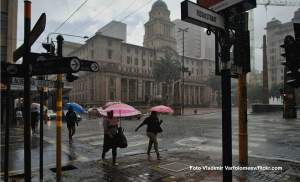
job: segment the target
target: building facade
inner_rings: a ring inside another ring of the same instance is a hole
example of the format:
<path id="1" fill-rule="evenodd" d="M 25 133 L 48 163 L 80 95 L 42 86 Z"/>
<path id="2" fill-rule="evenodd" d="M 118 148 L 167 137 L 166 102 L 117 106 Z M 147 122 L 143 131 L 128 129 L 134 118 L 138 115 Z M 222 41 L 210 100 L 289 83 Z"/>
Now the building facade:
<path id="1" fill-rule="evenodd" d="M 1 0 L 1 61 L 9 62 L 13 62 L 13 53 L 16 49 L 17 43 L 16 45 L 17 37 L 17 15 L 18 1 L 16 0 Z"/>
<path id="2" fill-rule="evenodd" d="M 267 27 L 265 28 L 267 31 L 267 47 L 268 69 L 268 78 L 269 88 L 271 88 L 272 84 L 276 83 L 277 84 L 283 82 L 284 82 L 284 67 L 281 63 L 285 61 L 285 58 L 280 55 L 284 52 L 284 49 L 280 48 L 279 46 L 283 43 L 286 36 L 289 35 L 295 36 L 294 34 L 294 30 L 293 23 L 300 23 L 300 9 L 298 9 L 294 14 L 294 16 L 290 22 L 284 23 L 283 23 L 275 18 L 274 18 L 269 22 L 267 23 Z"/>
<path id="3" fill-rule="evenodd" d="M 97 33 L 110 37 L 118 38 L 123 40 L 125 43 L 127 39 L 126 33 L 127 34 L 126 30 L 127 26 L 125 23 L 119 22 L 114 20 L 112 21 L 100 29 L 99 29 Z"/>
<path id="4" fill-rule="evenodd" d="M 96 73 L 88 72 L 79 72 L 80 78 L 74 82 L 68 83 L 64 83 L 74 88 L 68 93 L 72 101 L 87 107 L 99 107 L 110 101 L 144 101 L 146 97 L 152 99 L 158 99 L 165 98 L 166 90 L 163 90 L 163 83 L 154 79 L 153 70 L 154 62 L 164 56 L 166 53 L 171 54 L 178 60 L 182 60 L 182 57 L 178 54 L 175 36 L 175 24 L 170 21 L 170 12 L 163 1 L 157 0 L 153 5 L 149 15 L 149 20 L 145 25 L 145 32 L 143 46 L 139 46 L 123 42 L 123 39 L 106 36 L 98 32 L 92 37 L 87 40 L 85 44 L 64 56 L 77 56 L 79 58 L 98 62 L 100 66 L 100 70 Z M 185 105 L 195 106 L 206 105 L 216 105 L 216 95 L 205 83 L 210 73 L 214 71 L 214 61 L 209 59 L 202 59 L 191 57 L 184 57 L 185 65 L 191 72 L 191 76 L 185 79 Z"/>

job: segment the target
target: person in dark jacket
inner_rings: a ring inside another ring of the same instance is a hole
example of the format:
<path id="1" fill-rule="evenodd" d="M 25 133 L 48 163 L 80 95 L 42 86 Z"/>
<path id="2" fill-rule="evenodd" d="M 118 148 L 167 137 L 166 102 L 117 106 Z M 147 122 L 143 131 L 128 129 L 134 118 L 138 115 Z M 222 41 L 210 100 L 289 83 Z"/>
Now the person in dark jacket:
<path id="1" fill-rule="evenodd" d="M 70 105 L 69 110 L 66 114 L 67 127 L 69 132 L 69 143 L 72 144 L 73 142 L 72 136 L 75 134 L 75 122 L 77 123 L 77 127 L 78 125 L 76 113 L 73 111 L 73 107 L 71 106 Z"/>
<path id="2" fill-rule="evenodd" d="M 154 144 L 154 148 L 157 155 L 157 157 L 158 161 L 161 157 L 158 150 L 158 144 L 157 140 L 158 126 L 160 126 L 163 121 L 161 118 L 160 122 L 157 116 L 157 112 L 156 111 L 152 111 L 150 117 L 148 117 L 134 130 L 137 132 L 139 128 L 146 124 L 147 126 L 147 135 L 149 138 L 149 143 L 148 148 L 147 155 L 150 156 L 150 152 L 152 147 L 153 142 Z"/>
<path id="3" fill-rule="evenodd" d="M 39 117 L 39 113 L 37 109 L 38 108 L 31 108 L 31 125 L 32 133 L 34 133 L 36 129 L 36 125 L 38 122 Z"/>

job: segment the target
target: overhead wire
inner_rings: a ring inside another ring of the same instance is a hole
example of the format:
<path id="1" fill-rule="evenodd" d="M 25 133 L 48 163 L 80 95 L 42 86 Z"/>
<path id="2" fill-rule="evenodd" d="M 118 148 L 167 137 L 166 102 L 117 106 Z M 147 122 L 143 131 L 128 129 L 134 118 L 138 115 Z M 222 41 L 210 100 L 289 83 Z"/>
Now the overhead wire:
<path id="1" fill-rule="evenodd" d="M 95 16 L 91 19 L 76 29 L 72 31 L 69 33 L 68 34 L 72 33 L 77 30 L 79 29 L 91 21 L 100 14 L 112 4 L 117 0 L 115 0 L 111 3 L 100 12 Z"/>
<path id="2" fill-rule="evenodd" d="M 148 4 L 152 1 L 154 0 L 151 0 L 149 1 L 145 4 L 139 8 L 128 15 L 119 21 L 117 22 L 113 25 L 104 31 L 100 33 L 103 33 L 111 28 L 122 21 L 123 20 L 127 18 L 134 13 L 142 8 Z M 79 43 L 83 42 L 85 40 L 78 42 Z"/>
<path id="3" fill-rule="evenodd" d="M 89 0 L 86 0 L 73 14 L 64 22 L 53 32 L 50 33 L 54 33 L 68 21 L 77 11 L 78 13 L 78 10 Z M 43 46 L 41 45 L 36 52 L 40 51 L 38 50 Z M 44 43 L 47 38 L 46 36 L 46 39 L 43 41 Z"/>

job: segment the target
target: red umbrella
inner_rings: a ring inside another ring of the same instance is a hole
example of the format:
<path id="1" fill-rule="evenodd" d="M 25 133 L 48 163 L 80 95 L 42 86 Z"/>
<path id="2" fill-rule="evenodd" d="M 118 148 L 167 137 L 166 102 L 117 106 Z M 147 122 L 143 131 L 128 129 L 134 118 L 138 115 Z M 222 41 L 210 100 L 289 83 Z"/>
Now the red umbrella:
<path id="1" fill-rule="evenodd" d="M 114 104 L 121 104 L 121 102 L 109 102 L 105 104 L 102 108 L 103 109 L 105 109 L 110 106 Z"/>

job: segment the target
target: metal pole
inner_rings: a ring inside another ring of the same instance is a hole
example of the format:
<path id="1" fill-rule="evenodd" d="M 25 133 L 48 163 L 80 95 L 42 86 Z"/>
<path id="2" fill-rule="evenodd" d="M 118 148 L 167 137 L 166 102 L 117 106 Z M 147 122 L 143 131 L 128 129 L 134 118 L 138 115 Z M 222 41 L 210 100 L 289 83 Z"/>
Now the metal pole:
<path id="1" fill-rule="evenodd" d="M 232 170 L 226 170 L 225 166 L 226 167 L 232 167 L 232 144 L 231 121 L 231 74 L 230 69 L 231 65 L 230 60 L 230 41 L 229 26 L 229 22 L 228 17 L 225 17 L 225 31 L 223 35 L 224 37 L 225 35 L 225 45 L 223 45 L 222 49 L 225 49 L 221 52 L 223 53 L 222 57 L 223 69 L 221 70 L 221 74 L 222 96 L 222 143 L 223 177 L 223 182 L 231 182 L 232 180 Z"/>
<path id="2" fill-rule="evenodd" d="M 56 142 L 57 147 L 56 150 L 56 178 L 58 181 L 61 180 L 61 176 L 62 164 L 61 160 L 62 146 L 62 103 L 62 74 L 57 74 L 57 80 L 58 84 L 57 93 L 57 103 L 56 105 L 57 111 L 56 134 L 57 135 Z M 63 57 L 62 55 L 62 51 L 63 37 L 60 35 L 58 35 L 56 39 L 57 39 L 57 44 L 58 44 L 57 48 L 57 52 L 59 57 Z"/>
<path id="3" fill-rule="evenodd" d="M 30 125 L 31 127 L 30 96 L 31 96 L 30 91 L 30 85 L 29 64 L 29 55 L 31 51 L 29 43 L 29 36 L 31 29 L 31 2 L 29 1 L 24 1 L 25 10 L 24 19 L 24 45 L 25 49 L 23 57 L 24 80 L 24 166 L 25 178 L 25 182 L 30 182 L 31 180 L 31 132 Z"/>
<path id="4" fill-rule="evenodd" d="M 144 94 L 143 89 L 144 91 L 143 87 L 144 83 L 143 85 L 143 56 L 144 52 L 142 50 L 142 102 L 144 100 L 143 98 L 144 96 Z"/>
<path id="5" fill-rule="evenodd" d="M 5 175 L 4 177 L 5 181 L 8 181 L 8 175 L 9 169 L 8 171 L 9 165 L 9 128 L 11 121 L 10 109 L 11 91 L 11 77 L 7 77 L 6 100 L 6 116 L 5 129 L 6 127 L 5 134 L 5 172 L 4 170 Z M 2 107 L 3 109 L 3 106 Z"/>
<path id="6" fill-rule="evenodd" d="M 40 94 L 40 178 L 42 181 L 43 177 L 43 112 L 44 98 L 43 100 L 44 94 L 44 89 L 42 89 L 42 92 Z"/>

